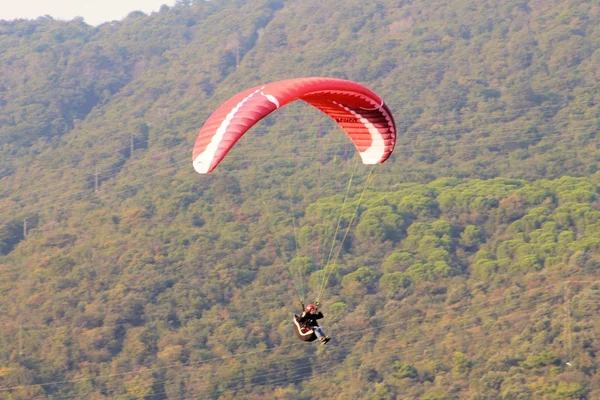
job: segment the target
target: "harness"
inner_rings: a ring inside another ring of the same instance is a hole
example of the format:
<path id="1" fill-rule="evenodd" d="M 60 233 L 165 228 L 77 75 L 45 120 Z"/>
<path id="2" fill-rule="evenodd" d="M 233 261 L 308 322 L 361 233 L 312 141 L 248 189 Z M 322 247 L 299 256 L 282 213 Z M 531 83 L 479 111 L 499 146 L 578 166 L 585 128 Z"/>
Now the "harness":
<path id="1" fill-rule="evenodd" d="M 303 341 L 311 342 L 317 339 L 317 337 L 313 329 L 307 326 L 302 325 L 298 322 L 299 316 L 295 314 L 294 317 L 294 330 L 299 339 Z"/>

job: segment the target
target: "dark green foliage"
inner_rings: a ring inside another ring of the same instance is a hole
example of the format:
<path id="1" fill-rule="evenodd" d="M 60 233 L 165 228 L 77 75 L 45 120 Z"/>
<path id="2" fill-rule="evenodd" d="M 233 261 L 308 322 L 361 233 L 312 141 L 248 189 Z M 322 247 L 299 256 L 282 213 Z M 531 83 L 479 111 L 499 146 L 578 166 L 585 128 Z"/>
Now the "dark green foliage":
<path id="1" fill-rule="evenodd" d="M 24 239 L 24 235 L 23 230 L 22 221 L 14 221 L 3 224 L 0 228 L 0 254 L 4 255 L 9 253 L 20 241 Z"/>

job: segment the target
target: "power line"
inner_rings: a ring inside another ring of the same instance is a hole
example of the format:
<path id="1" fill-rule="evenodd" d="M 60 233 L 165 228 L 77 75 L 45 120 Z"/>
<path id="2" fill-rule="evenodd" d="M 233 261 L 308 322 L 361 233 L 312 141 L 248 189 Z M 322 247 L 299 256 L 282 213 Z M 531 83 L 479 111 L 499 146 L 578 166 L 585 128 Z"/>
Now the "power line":
<path id="1" fill-rule="evenodd" d="M 542 141 L 547 138 L 558 134 L 570 132 L 570 130 L 560 130 L 556 131 L 549 131 L 544 135 L 536 136 L 532 139 L 518 138 L 511 141 L 507 139 L 501 142 L 491 142 L 485 143 L 485 139 L 480 139 L 484 143 L 470 144 L 463 144 L 460 148 L 467 148 L 474 145 L 488 145 L 513 143 L 524 143 L 537 140 Z M 128 169 L 133 166 L 127 165 L 123 167 L 116 167 L 112 169 L 101 171 L 97 170 L 95 174 L 96 178 L 96 191 L 98 187 L 98 174 L 103 173 L 103 180 L 108 180 L 114 177 L 124 169 Z M 396 147 L 396 152 L 400 151 L 404 148 L 407 152 L 410 148 L 422 150 L 443 148 L 445 144 L 439 143 L 432 147 L 428 148 L 422 145 L 413 143 L 409 144 L 402 144 L 400 140 Z M 317 150 L 311 150 L 301 151 L 302 155 L 321 154 L 335 154 L 341 146 L 352 145 L 348 142 L 334 142 L 329 145 L 334 149 L 328 152 L 324 152 Z M 244 159 L 238 159 L 234 153 L 230 157 L 230 162 L 245 162 L 257 160 L 263 160 L 266 157 L 257 155 Z M 45 187 L 43 191 L 31 192 L 28 195 L 33 195 L 41 193 L 45 195 L 49 195 L 54 193 L 63 192 L 66 188 L 59 187 L 49 192 Z M 75 183 L 82 183 L 89 180 L 89 174 L 76 180 L 71 180 L 64 184 L 71 186 Z M 290 159 L 295 156 L 279 155 L 273 155 L 269 157 L 270 161 L 285 158 Z M 17 199 L 19 197 L 15 197 L 2 200 L 6 202 Z M 447 143 L 446 147 L 453 145 L 457 145 L 457 143 Z M 240 149 L 248 153 L 249 149 L 241 147 Z M 112 171 L 116 171 L 114 175 L 107 175 Z M 174 162 L 172 166 L 179 164 L 179 162 Z M 502 132 L 509 133 L 509 129 Z M 35 186 L 31 186 L 27 189 L 35 188 Z M 145 158 L 144 163 L 149 161 Z M 516 129 L 512 132 L 520 130 Z M 526 135 L 533 136 L 534 134 Z M 261 150 L 265 149 L 260 147 Z"/>
<path id="2" fill-rule="evenodd" d="M 484 315 L 488 315 L 496 313 L 496 308 L 483 313 L 479 313 L 473 316 L 459 318 L 448 324 L 444 325 L 444 327 L 450 327 L 456 325 L 461 321 L 465 321 L 479 318 Z M 541 297 L 530 299 L 532 302 L 529 306 L 534 307 L 539 303 L 546 300 L 555 299 L 560 294 L 554 294 L 543 292 Z M 305 354 L 298 357 L 287 358 L 283 360 L 275 361 L 268 364 L 270 368 L 274 368 L 278 364 L 293 362 L 295 360 L 299 360 L 309 357 Z M 223 372 L 231 371 L 242 367 L 247 368 L 257 366 L 263 364 L 263 362 L 259 361 L 251 365 L 243 364 L 242 365 L 229 368 L 222 368 L 218 371 Z M 407 345 L 404 347 L 414 347 L 419 344 L 427 342 L 433 342 L 435 339 L 424 339 Z M 371 328 L 360 330 L 359 333 L 363 333 L 367 331 L 377 330 L 388 325 L 395 325 L 395 323 L 386 324 Z M 171 378 L 163 380 L 152 380 L 153 385 L 160 385 L 171 381 Z M 457 313 L 460 310 L 454 309 L 433 314 L 441 315 L 453 313 Z M 264 373 L 251 376 L 254 378 L 268 376 L 273 372 L 266 372 Z M 293 370 L 294 368 L 277 368 L 277 372 L 279 373 Z M 244 381 L 246 377 L 244 377 L 230 379 L 229 382 L 237 382 Z M 346 336 L 351 336 L 357 333 L 355 332 L 348 332 L 345 334 L 339 334 L 335 337 Z M 72 396 L 56 397 L 57 400 L 70 398 L 78 396 L 74 395 Z M 342 342 L 341 345 L 335 345 L 336 350 L 350 342 Z M 189 368 L 189 366 L 179 365 L 174 365 L 173 368 Z M 204 389 L 211 385 L 208 382 L 199 387 Z M 413 318 L 413 321 L 422 322 L 422 318 Z M 541 287 L 531 291 L 538 291 L 547 287 Z M 191 389 L 199 389 L 198 385 L 194 385 Z M 553 285 L 547 285 L 548 287 L 557 286 L 561 284 L 555 284 Z M 267 380 L 266 384 L 276 384 Z M 345 358 L 347 354 L 342 354 L 341 359 Z M 459 328 L 459 331 L 463 331 L 467 328 Z M 162 392 L 156 392 L 153 394 L 165 394 Z M 506 300 L 505 296 L 498 300 Z M 490 302 L 482 302 L 477 304 L 478 305 Z M 151 371 L 149 370 L 139 372 L 141 373 Z M 108 393 L 110 394 L 114 394 L 114 390 Z M 515 312 L 512 308 L 509 312 Z M 487 334 L 481 333 L 481 337 Z M 235 385 L 234 388 L 241 386 L 239 385 Z M 522 296 L 527 292 L 523 292 Z M 473 326 L 477 326 L 480 324 L 476 324 Z M 349 345 L 348 348 L 353 347 Z M 441 331 L 445 333 L 449 332 Z M 243 386 L 245 383 L 241 383 Z M 262 385 L 266 383 L 261 383 Z"/>
<path id="3" fill-rule="evenodd" d="M 462 127 L 464 128 L 456 129 L 453 133 L 452 131 L 443 133 L 426 136 L 419 135 L 419 140 L 426 138 L 440 138 L 445 136 L 449 136 L 453 134 L 465 133 L 464 130 L 470 130 L 470 127 Z M 154 151 L 161 150 L 172 150 L 182 147 L 177 145 L 169 145 L 153 148 Z M 96 178 L 99 172 L 106 174 L 109 174 L 114 171 L 118 172 L 123 168 L 121 167 L 117 166 L 111 169 L 100 171 L 96 171 Z M 264 145 L 259 145 L 253 148 L 249 143 L 244 150 L 247 151 L 252 151 L 253 149 L 260 150 L 264 150 Z M 87 181 L 89 178 L 89 174 L 84 177 L 77 180 L 68 182 L 69 186 L 75 183 L 81 183 Z M 429 132 L 430 128 L 422 128 L 422 131 L 416 130 L 411 131 L 412 134 L 417 134 L 424 131 Z M 117 150 L 113 153 L 106 154 L 103 156 L 107 157 L 114 154 L 123 153 L 124 148 Z M 580 121 L 591 120 L 595 121 L 599 118 L 591 117 L 587 119 L 577 120 Z M 283 119 L 288 116 L 277 115 L 277 119 Z M 522 128 L 515 128 L 514 131 L 519 131 L 525 129 L 521 127 Z M 293 131 L 287 131 L 287 133 L 296 133 L 297 129 Z M 316 139 L 310 139 L 304 142 L 319 140 L 318 138 Z M 134 165 L 138 162 L 134 161 L 127 165 Z M 523 110 L 529 110 L 534 109 L 534 107 L 522 109 Z M 568 122 L 572 122 L 566 117 L 563 119 Z M 399 136 L 398 139 L 400 142 L 403 138 L 403 136 Z M 147 159 L 141 159 L 140 162 L 147 162 Z M 472 116 L 480 115 L 482 113 L 477 113 Z M 539 107 L 539 109 L 544 109 L 543 107 Z M 520 111 L 518 109 L 511 111 Z M 40 183 L 39 185 L 44 185 L 44 183 Z M 492 118 L 500 118 L 500 116 Z M 286 133 L 286 131 L 278 133 Z"/>
<path id="4" fill-rule="evenodd" d="M 183 364 L 175 364 L 167 366 L 152 368 L 144 368 L 134 371 L 104 375 L 90 376 L 58 381 L 45 382 L 36 384 L 12 386 L 8 387 L 0 387 L 0 392 L 10 390 L 39 386 L 45 386 L 78 382 L 88 380 L 104 378 L 112 378 L 118 376 L 122 376 L 162 370 L 172 368 L 182 367 Z M 247 352 L 240 354 L 222 357 L 216 357 L 202 361 L 185 364 L 184 366 L 189 366 L 205 364 L 209 362 L 220 360 L 233 359 L 239 357 L 246 357 L 250 355 L 267 353 L 277 349 L 288 349 L 305 345 L 305 343 L 299 343 L 294 345 L 276 346 L 271 348 Z M 465 305 L 454 309 L 431 313 L 426 318 L 420 317 L 414 317 L 412 321 L 420 321 L 447 314 L 454 313 L 463 308 L 470 308 L 479 306 L 492 304 L 506 300 L 506 294 L 499 297 Z M 354 335 L 375 330 L 378 331 L 386 327 L 395 326 L 408 323 L 403 320 L 361 329 L 355 329 L 349 332 L 336 334 L 336 337 L 341 337 Z M 561 282 L 539 286 L 535 288 L 521 291 L 518 295 L 521 296 L 545 290 L 565 284 L 565 280 Z M 593 281 L 575 280 L 568 280 L 569 283 L 582 283 L 599 284 L 600 280 Z M 548 294 L 553 298 L 559 295 Z M 494 308 L 490 313 L 497 312 Z M 545 291 L 541 295 L 548 295 Z"/>
<path id="5" fill-rule="evenodd" d="M 270 162 L 281 160 L 285 161 L 294 159 L 301 160 L 305 159 L 305 154 L 339 154 L 339 146 L 333 150 L 328 152 L 316 151 L 308 151 L 295 155 L 286 155 L 282 154 L 271 157 L 266 161 L 262 156 L 253 156 L 243 159 L 233 157 L 231 162 L 238 163 L 259 161 Z M 549 132 L 545 136 L 526 139 L 504 140 L 500 141 L 489 141 L 485 142 L 485 139 L 481 139 L 482 143 L 461 144 L 461 149 L 485 146 L 504 145 L 511 143 L 520 144 L 539 140 L 542 141 L 551 137 L 556 137 L 568 131 L 564 130 Z M 397 144 L 395 152 L 407 151 L 411 152 L 411 149 L 417 153 L 428 150 L 440 149 L 440 144 L 429 147 L 414 145 L 401 146 Z M 154 171 L 173 170 L 175 166 L 190 162 L 189 157 L 184 160 L 175 161 L 170 165 L 160 168 Z M 30 213 L 40 211 L 43 207 L 31 210 L 19 210 L 23 213 L 28 212 Z M 155 177 L 142 177 L 137 180 L 155 179 Z M 123 186 L 129 185 L 136 182 L 136 179 L 131 182 L 124 182 Z M 56 192 L 49 192 L 50 194 L 65 191 L 58 188 Z M 60 206 L 60 202 L 52 203 L 51 204 Z M 73 200 L 67 200 L 62 204 L 71 202 Z M 48 204 L 48 202 L 41 202 L 40 205 Z M 447 148 L 453 144 L 446 144 Z M 87 190 L 84 194 L 91 194 Z M 385 175 L 381 173 L 379 176 Z M 598 134 L 598 131 L 593 132 Z"/>
<path id="6" fill-rule="evenodd" d="M 433 337 L 429 339 L 425 339 L 410 343 L 400 349 L 399 354 L 407 354 L 406 348 L 415 348 L 409 353 L 415 353 L 420 350 L 417 345 L 429 343 L 433 344 L 435 340 Z M 259 383 L 250 384 L 251 387 L 267 385 L 280 385 L 289 382 L 291 378 L 286 377 L 284 378 L 276 378 Z M 494 309 L 482 314 L 480 313 L 473 316 L 461 318 L 443 326 L 449 327 L 457 324 L 458 321 L 465 320 L 476 319 L 484 315 L 494 314 L 498 311 Z M 233 390 L 246 385 L 246 375 L 241 377 L 232 379 L 226 382 L 230 382 L 237 383 L 232 387 L 228 385 L 225 390 Z M 348 357 L 351 354 L 345 353 L 331 359 L 332 358 L 328 358 L 329 362 L 323 364 L 334 364 Z M 328 365 L 319 365 L 303 377 L 309 377 L 314 376 L 315 369 L 319 372 L 324 370 Z M 187 389 L 205 389 L 215 384 L 207 383 L 201 386 L 195 385 Z M 384 354 L 378 357 L 370 357 L 368 361 L 376 361 L 389 356 L 389 354 Z M 539 303 L 546 299 L 540 298 L 534 298 L 530 306 L 534 307 Z M 273 372 L 266 372 L 266 373 L 250 376 L 250 378 L 269 376 Z M 153 384 L 163 384 L 171 381 L 172 379 L 153 381 Z M 472 334 L 471 337 L 489 336 L 489 333 L 481 332 L 478 334 Z M 283 370 L 279 368 L 276 372 L 279 373 L 293 370 L 296 368 L 287 368 Z M 196 398 L 197 394 L 188 394 L 183 397 L 178 398 L 185 399 L 192 397 Z M 224 369 L 220 369 L 221 372 L 241 368 L 236 366 L 231 368 Z M 344 346 L 344 342 L 340 345 L 335 345 L 335 351 Z M 548 299 L 556 298 L 557 295 L 549 295 Z M 300 360 L 307 357 L 306 355 L 294 359 Z M 458 329 L 460 331 L 467 329 L 463 327 Z M 443 335 L 451 332 L 442 331 Z M 165 394 L 162 392 L 157 392 L 154 394 Z M 284 360 L 283 362 L 289 362 L 292 360 Z M 273 367 L 271 362 L 268 367 Z M 477 323 L 472 326 L 480 326 Z M 250 367 L 258 365 L 258 363 L 250 366 Z M 514 310 L 509 310 L 509 312 L 514 312 Z M 353 346 L 348 346 L 349 350 Z M 316 359 L 313 355 L 312 360 Z M 242 367 L 248 367 L 246 364 Z M 535 311 L 535 307 L 531 311 Z"/>

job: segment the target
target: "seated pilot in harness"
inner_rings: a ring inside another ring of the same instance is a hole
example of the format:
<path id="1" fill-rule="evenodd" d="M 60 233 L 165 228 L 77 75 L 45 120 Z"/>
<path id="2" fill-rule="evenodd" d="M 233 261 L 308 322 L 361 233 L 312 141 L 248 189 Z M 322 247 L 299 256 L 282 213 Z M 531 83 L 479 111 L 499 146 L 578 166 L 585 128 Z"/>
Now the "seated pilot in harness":
<path id="1" fill-rule="evenodd" d="M 309 304 L 305 309 L 300 316 L 295 315 L 294 321 L 296 326 L 296 333 L 302 341 L 313 341 L 319 338 L 322 344 L 326 344 L 330 339 L 324 332 L 322 328 L 318 325 L 317 320 L 324 318 L 323 314 L 318 311 L 318 302 L 317 305 Z"/>

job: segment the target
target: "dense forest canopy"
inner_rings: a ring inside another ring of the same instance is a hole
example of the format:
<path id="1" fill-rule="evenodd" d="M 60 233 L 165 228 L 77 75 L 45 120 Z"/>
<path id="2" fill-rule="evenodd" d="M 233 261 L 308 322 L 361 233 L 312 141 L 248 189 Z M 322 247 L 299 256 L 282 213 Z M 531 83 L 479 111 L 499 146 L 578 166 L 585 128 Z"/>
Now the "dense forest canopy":
<path id="1" fill-rule="evenodd" d="M 600 298 L 600 3 L 593 1 L 377 0 L 372 2 L 321 0 L 186 0 L 149 15 L 134 11 L 123 20 L 92 27 L 80 19 L 61 22 L 48 17 L 0 22 L 0 395 L 10 399 L 121 398 L 125 399 L 246 398 L 308 399 L 318 395 L 334 398 L 509 399 L 525 398 L 592 399 L 600 396 L 598 349 Z M 351 143 L 331 120 L 305 104 L 292 104 L 269 116 L 244 136 L 214 173 L 201 177 L 192 169 L 191 150 L 197 132 L 215 108 L 237 92 L 262 83 L 302 76 L 324 76 L 355 80 L 380 94 L 393 111 L 399 131 L 395 152 L 384 165 L 363 166 Z M 333 340 L 326 346 L 301 343 L 292 335 L 291 316 L 300 311 L 296 291 L 311 301 L 323 285 L 323 325 Z"/>

